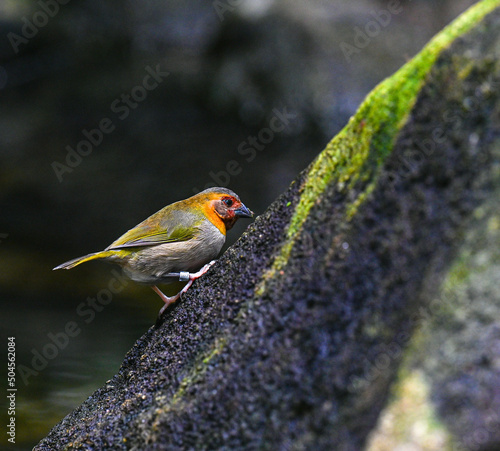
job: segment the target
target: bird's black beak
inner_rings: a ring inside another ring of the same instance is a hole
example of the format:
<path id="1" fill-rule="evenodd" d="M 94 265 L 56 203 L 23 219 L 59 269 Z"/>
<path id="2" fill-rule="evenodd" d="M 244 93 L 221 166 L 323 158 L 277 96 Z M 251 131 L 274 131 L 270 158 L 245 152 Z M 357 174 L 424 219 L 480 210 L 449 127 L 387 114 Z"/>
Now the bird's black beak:
<path id="1" fill-rule="evenodd" d="M 247 208 L 244 204 L 240 204 L 242 205 L 238 208 L 234 210 L 235 215 L 239 217 L 245 218 L 249 218 L 253 217 L 253 212 Z"/>

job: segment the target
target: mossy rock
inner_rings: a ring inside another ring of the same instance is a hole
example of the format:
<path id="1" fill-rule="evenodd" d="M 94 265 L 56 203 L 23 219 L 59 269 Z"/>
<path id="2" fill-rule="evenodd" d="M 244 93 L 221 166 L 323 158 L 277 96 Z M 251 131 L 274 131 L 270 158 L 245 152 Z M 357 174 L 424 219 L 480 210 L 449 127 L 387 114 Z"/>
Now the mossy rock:
<path id="1" fill-rule="evenodd" d="M 347 125 L 318 157 L 220 259 L 217 264 L 132 347 L 117 375 L 62 421 L 34 449 L 321 449 L 360 450 L 382 410 L 405 348 L 416 324 L 416 314 L 437 293 L 441 281 L 460 247 L 476 207 L 493 195 L 492 186 L 499 183 L 500 81 L 500 1 L 487 0 L 477 4 L 436 37 L 419 55 L 373 90 Z"/>

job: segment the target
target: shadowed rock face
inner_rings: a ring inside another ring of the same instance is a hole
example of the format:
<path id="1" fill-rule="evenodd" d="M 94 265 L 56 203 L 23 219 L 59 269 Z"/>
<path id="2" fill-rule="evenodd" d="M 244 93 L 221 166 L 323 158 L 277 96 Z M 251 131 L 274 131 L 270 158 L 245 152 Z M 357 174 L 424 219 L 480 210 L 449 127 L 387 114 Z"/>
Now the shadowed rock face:
<path id="1" fill-rule="evenodd" d="M 383 406 L 404 348 L 416 323 L 416 312 L 439 288 L 440 280 L 460 246 L 474 210 L 493 193 L 492 186 L 498 182 L 500 91 L 500 14 L 498 10 L 481 20 L 443 51 L 424 76 L 416 98 L 408 98 L 406 119 L 387 131 L 384 117 L 359 120 L 359 136 L 374 128 L 366 156 L 346 179 L 324 177 L 327 181 L 312 197 L 310 180 L 317 176 L 314 162 L 269 209 L 250 226 L 248 231 L 188 293 L 182 301 L 172 307 L 131 349 L 117 375 L 56 426 L 35 449 L 209 449 L 361 449 Z M 379 99 L 371 98 L 375 110 Z"/>

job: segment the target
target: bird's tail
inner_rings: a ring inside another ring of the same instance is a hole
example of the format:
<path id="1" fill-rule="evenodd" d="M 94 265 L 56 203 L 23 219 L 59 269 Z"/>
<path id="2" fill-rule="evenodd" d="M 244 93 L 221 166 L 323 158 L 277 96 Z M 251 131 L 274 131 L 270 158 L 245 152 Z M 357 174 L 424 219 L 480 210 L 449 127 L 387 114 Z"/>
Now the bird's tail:
<path id="1" fill-rule="evenodd" d="M 113 251 L 101 251 L 93 253 L 70 260 L 55 267 L 53 270 L 64 269 L 70 269 L 82 263 L 92 260 L 106 258 L 111 256 L 116 253 Z"/>

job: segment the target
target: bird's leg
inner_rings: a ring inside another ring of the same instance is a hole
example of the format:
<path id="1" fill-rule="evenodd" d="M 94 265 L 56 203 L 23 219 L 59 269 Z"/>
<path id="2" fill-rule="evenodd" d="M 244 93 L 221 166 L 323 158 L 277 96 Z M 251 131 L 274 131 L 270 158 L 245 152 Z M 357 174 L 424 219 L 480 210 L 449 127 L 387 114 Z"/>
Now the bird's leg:
<path id="1" fill-rule="evenodd" d="M 178 299 L 179 299 L 181 293 L 176 294 L 175 296 L 169 297 L 164 294 L 157 286 L 152 286 L 152 288 L 160 297 L 164 302 L 165 304 L 160 310 L 158 316 L 161 316 L 162 314 L 169 305 L 173 303 Z"/>
<path id="2" fill-rule="evenodd" d="M 179 294 L 180 295 L 184 294 L 190 287 L 194 281 L 195 280 L 205 274 L 209 269 L 215 262 L 217 261 L 213 260 L 212 261 L 204 265 L 200 270 L 195 273 L 188 273 L 189 275 L 188 283 L 184 287 Z"/>
<path id="3" fill-rule="evenodd" d="M 206 264 L 198 271 L 194 273 L 185 272 L 177 273 L 168 273 L 170 274 L 178 276 L 180 281 L 186 281 L 187 279 L 187 284 L 183 288 L 177 295 L 170 297 L 167 296 L 159 290 L 157 286 L 152 286 L 152 288 L 160 297 L 165 303 L 165 304 L 161 309 L 159 313 L 160 317 L 164 311 L 167 307 L 178 299 L 183 294 L 188 290 L 195 280 L 205 274 L 209 269 L 217 261 L 213 260 Z"/>

